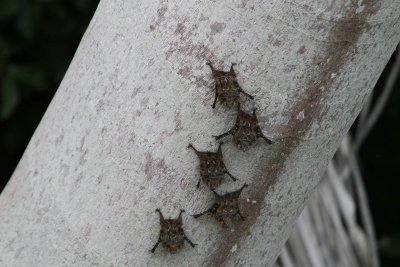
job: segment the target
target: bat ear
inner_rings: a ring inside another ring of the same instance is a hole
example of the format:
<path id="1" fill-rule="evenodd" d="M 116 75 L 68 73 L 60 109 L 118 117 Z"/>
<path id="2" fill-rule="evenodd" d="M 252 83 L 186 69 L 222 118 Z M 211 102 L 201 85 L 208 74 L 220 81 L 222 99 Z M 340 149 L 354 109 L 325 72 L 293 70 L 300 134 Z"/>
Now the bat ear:
<path id="1" fill-rule="evenodd" d="M 163 221 L 164 223 L 164 218 L 162 213 L 161 213 L 160 209 L 156 209 L 155 211 L 159 213 L 160 219 L 161 224 Z"/>
<path id="2" fill-rule="evenodd" d="M 237 63 L 232 63 L 230 69 L 230 74 L 234 74 L 235 76 L 235 72 L 233 66 L 237 65 L 235 64 Z"/>
<path id="3" fill-rule="evenodd" d="M 178 220 L 181 224 L 182 222 L 182 213 L 186 212 L 185 211 L 184 209 L 181 209 L 178 217 Z"/>
<path id="4" fill-rule="evenodd" d="M 186 147 L 194 150 L 196 154 L 199 152 L 192 144 L 190 144 Z"/>
<path id="5" fill-rule="evenodd" d="M 216 71 L 215 70 L 211 62 L 209 61 L 207 61 L 206 64 L 207 65 L 211 68 L 212 71 Z"/>
<path id="6" fill-rule="evenodd" d="M 217 151 L 218 153 L 222 152 L 222 148 L 221 148 L 224 143 L 225 142 L 219 142 L 218 150 Z"/>

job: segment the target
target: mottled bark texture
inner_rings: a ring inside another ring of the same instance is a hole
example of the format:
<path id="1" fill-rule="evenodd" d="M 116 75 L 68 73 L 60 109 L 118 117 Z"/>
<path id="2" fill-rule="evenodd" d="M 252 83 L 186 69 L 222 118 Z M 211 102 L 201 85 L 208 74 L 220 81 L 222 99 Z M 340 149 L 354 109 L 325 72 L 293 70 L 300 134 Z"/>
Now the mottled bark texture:
<path id="1" fill-rule="evenodd" d="M 400 0 L 364 0 L 194 1 L 102 0 L 96 13 L 56 94 L 0 199 L 0 266 L 271 266 L 287 237 L 293 224 L 319 180 L 327 164 L 351 125 L 400 39 Z M 245 98 L 243 107 L 249 111 L 256 106 L 262 132 L 276 142 L 269 146 L 260 138 L 247 152 L 242 152 L 229 143 L 222 148 L 226 167 L 240 180 L 225 183 L 216 190 L 220 193 L 231 192 L 246 183 L 250 186 L 243 190 L 241 208 L 247 221 L 236 221 L 234 230 L 221 228 L 212 218 L 196 220 L 189 216 L 184 217 L 185 232 L 198 245 L 194 248 L 186 246 L 174 256 L 158 249 L 153 255 L 149 251 L 157 240 L 160 224 L 154 208 L 161 208 L 166 217 L 176 216 L 181 208 L 189 214 L 200 213 L 212 204 L 213 194 L 206 186 L 196 190 L 198 158 L 186 147 L 189 142 L 202 151 L 214 151 L 219 146 L 212 137 L 233 127 L 236 113 L 219 105 L 211 109 L 214 97 L 212 78 L 207 61 L 212 62 L 216 69 L 228 69 L 233 62 L 240 87 L 254 97 L 254 101 Z"/>

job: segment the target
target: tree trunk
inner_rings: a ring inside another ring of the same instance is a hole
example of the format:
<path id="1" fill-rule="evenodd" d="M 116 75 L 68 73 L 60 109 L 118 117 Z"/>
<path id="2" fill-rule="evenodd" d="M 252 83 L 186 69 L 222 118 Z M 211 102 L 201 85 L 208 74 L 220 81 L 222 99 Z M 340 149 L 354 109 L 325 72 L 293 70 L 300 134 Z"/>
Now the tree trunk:
<path id="1" fill-rule="evenodd" d="M 321 177 L 330 159 L 359 112 L 400 38 L 400 1 L 345 0 L 329 1 L 290 0 L 286 1 L 186 1 L 174 2 L 102 0 L 96 13 L 57 92 L 0 199 L 0 265 L 12 266 L 272 266 L 292 226 Z M 206 210 L 213 202 L 213 193 L 203 184 L 196 190 L 198 158 L 187 146 L 190 142 L 200 150 L 216 150 L 217 144 L 212 136 L 223 133 L 232 127 L 236 114 L 217 104 L 216 109 L 211 108 L 214 96 L 211 73 L 206 61 L 212 61 L 216 68 L 228 70 L 231 63 L 235 62 L 239 83 L 244 90 L 255 97 L 253 102 L 246 100 L 245 108 L 256 106 L 262 132 L 276 142 L 269 146 L 261 139 L 248 151 L 242 152 L 229 143 L 222 148 L 227 169 L 240 181 L 224 183 L 217 191 L 227 192 L 249 183 L 241 198 L 241 209 L 246 221 L 235 220 L 233 229 L 222 229 L 210 215 L 195 219 L 189 215 Z M 166 217 L 176 217 L 182 208 L 187 211 L 183 216 L 185 233 L 197 245 L 193 250 L 187 243 L 178 254 L 170 255 L 160 246 L 153 255 L 149 251 L 158 239 L 159 225 L 156 208 L 160 208 Z"/>

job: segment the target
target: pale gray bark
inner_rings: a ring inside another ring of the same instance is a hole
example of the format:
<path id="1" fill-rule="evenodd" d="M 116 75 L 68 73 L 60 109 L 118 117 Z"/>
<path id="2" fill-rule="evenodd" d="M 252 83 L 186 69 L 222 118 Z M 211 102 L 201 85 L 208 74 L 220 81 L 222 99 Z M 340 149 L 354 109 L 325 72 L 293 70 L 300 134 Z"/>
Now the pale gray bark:
<path id="1" fill-rule="evenodd" d="M 273 264 L 293 225 L 343 137 L 359 112 L 400 38 L 399 16 L 400 1 L 347 0 L 327 1 L 292 0 L 288 1 L 139 1 L 103 0 L 100 4 L 65 77 L 7 186 L 0 197 L 0 264 L 4 266 L 233 266 L 269 266 Z M 236 115 L 218 106 L 215 111 L 210 108 L 213 96 L 210 69 L 204 64 L 209 59 L 219 68 L 228 68 L 231 62 L 236 62 L 239 82 L 246 91 L 255 96 L 254 103 L 247 102 L 247 108 L 256 105 L 263 132 L 277 142 L 269 147 L 261 140 L 251 149 L 244 153 L 229 145 L 222 147 L 227 167 L 241 181 L 225 183 L 218 191 L 222 192 L 240 187 L 245 182 L 249 184 L 242 197 L 242 208 L 247 221 L 237 222 L 233 231 L 221 229 L 211 217 L 193 219 L 189 215 L 206 209 L 212 202 L 212 193 L 204 186 L 196 190 L 198 158 L 185 148 L 189 142 L 202 150 L 214 150 L 217 145 L 212 136 L 229 130 Z M 182 207 L 188 212 L 184 215 L 185 232 L 198 246 L 192 250 L 188 245 L 177 255 L 169 255 L 160 247 L 154 255 L 148 252 L 157 239 L 159 227 L 155 208 L 160 208 L 167 217 L 175 217 Z"/>

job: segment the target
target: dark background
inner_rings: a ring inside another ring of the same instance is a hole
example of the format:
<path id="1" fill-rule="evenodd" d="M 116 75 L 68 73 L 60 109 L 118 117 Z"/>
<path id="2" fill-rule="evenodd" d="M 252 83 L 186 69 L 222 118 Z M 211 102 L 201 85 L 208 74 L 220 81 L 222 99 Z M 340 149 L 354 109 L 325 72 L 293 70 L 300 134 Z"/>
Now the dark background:
<path id="1" fill-rule="evenodd" d="M 88 24 L 94 13 L 99 0 L 0 0 L 0 192 L 12 174 L 23 152 L 54 94 L 70 62 Z M 400 123 L 400 95 L 398 78 L 396 87 L 391 96 L 382 116 L 361 149 L 360 160 L 378 236 L 382 266 L 400 266 Z M 375 89 L 377 96 L 381 90 L 394 57 L 392 57 Z"/>

